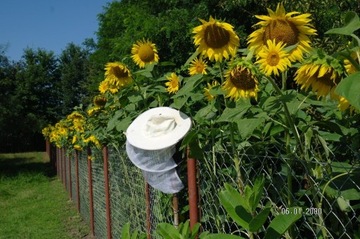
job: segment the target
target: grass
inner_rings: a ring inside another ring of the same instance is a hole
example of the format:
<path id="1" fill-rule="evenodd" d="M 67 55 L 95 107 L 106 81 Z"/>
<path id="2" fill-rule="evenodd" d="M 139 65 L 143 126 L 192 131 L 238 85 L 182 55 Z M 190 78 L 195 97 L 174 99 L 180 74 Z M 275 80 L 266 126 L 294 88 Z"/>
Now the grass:
<path id="1" fill-rule="evenodd" d="M 89 232 L 88 226 L 83 222 L 74 205 L 69 198 L 60 180 L 55 176 L 48 159 L 43 152 L 35 152 L 31 153 L 5 154 L 0 154 L 0 239 L 15 239 L 19 238 L 23 239 L 30 238 L 38 239 L 67 238 L 86 238 Z"/>

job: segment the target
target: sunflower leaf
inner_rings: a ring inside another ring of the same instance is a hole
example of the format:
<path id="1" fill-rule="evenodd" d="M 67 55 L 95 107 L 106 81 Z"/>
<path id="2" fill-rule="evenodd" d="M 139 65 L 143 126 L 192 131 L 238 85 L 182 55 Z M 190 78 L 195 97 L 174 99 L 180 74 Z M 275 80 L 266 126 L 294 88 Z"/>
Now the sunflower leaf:
<path id="1" fill-rule="evenodd" d="M 357 12 L 352 12 L 348 12 L 345 17 L 345 26 L 344 26 L 340 28 L 334 28 L 329 30 L 324 34 L 334 34 L 347 35 L 349 36 L 353 34 L 356 30 L 360 29 L 360 21 L 359 17 L 356 13 Z"/>
<path id="2" fill-rule="evenodd" d="M 340 82 L 337 87 L 336 86 L 335 92 L 340 95 L 347 99 L 351 105 L 359 110 L 360 110 L 360 96 L 359 92 L 360 86 L 360 81 L 358 80 L 360 77 L 360 72 L 355 72 L 357 73 L 352 74 L 349 76 L 340 81 Z"/>

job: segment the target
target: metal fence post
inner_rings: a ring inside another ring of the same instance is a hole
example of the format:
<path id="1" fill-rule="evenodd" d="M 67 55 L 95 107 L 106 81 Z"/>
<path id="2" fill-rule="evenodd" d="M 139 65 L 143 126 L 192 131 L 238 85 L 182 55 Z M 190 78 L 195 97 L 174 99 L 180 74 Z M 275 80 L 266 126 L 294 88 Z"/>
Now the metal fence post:
<path id="1" fill-rule="evenodd" d="M 94 213 L 93 196 L 93 184 L 92 179 L 93 181 L 92 170 L 92 161 L 91 156 L 92 154 L 91 149 L 89 146 L 87 149 L 88 173 L 89 191 L 89 201 L 90 219 L 90 229 L 93 237 L 95 234 L 95 230 L 94 217 Z"/>
<path id="2" fill-rule="evenodd" d="M 105 146 L 103 149 L 103 155 L 104 165 L 103 163 L 104 169 L 104 178 L 105 196 L 106 210 L 107 228 L 107 238 L 110 239 L 112 238 L 111 218 L 110 197 L 109 180 L 109 177 L 108 172 L 109 174 L 108 165 L 108 147 Z"/>
<path id="3" fill-rule="evenodd" d="M 68 160 L 68 171 L 69 185 L 68 183 L 69 187 L 69 194 L 71 201 L 72 199 L 72 178 L 71 171 L 72 173 L 71 166 L 71 158 L 69 155 Z"/>
<path id="4" fill-rule="evenodd" d="M 196 159 L 190 157 L 190 149 L 188 146 L 187 151 L 187 166 L 188 184 L 189 204 L 190 229 L 191 227 L 191 230 L 198 221 L 199 221 L 198 202 L 198 196 L 196 174 Z"/>
<path id="5" fill-rule="evenodd" d="M 65 187 L 65 159 L 64 161 L 65 149 L 63 148 L 61 148 L 61 170 L 62 182 Z"/>
<path id="6" fill-rule="evenodd" d="M 76 181 L 76 187 L 77 203 L 77 209 L 80 213 L 80 188 L 79 181 L 80 183 L 79 174 L 79 155 L 77 150 L 75 153 L 75 165 Z"/>
<path id="7" fill-rule="evenodd" d="M 60 160 L 59 153 L 60 155 L 59 149 L 60 148 L 56 147 L 56 169 L 57 175 L 60 179 Z"/>

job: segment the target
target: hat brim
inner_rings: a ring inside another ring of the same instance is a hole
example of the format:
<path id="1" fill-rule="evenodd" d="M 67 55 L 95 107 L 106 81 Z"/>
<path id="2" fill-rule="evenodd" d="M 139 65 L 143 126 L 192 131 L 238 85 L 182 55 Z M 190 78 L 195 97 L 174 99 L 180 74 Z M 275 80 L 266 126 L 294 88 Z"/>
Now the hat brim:
<path id="1" fill-rule="evenodd" d="M 191 127 L 191 119 L 187 115 L 183 113 L 178 110 L 168 107 L 156 107 L 158 108 L 153 108 L 146 111 L 141 114 L 131 123 L 127 129 L 126 134 L 127 139 L 130 144 L 138 148 L 148 150 L 158 150 L 166 148 L 176 144 L 184 137 Z M 158 114 L 162 114 L 166 115 L 171 116 L 175 119 L 176 125 L 175 129 L 169 134 L 152 138 L 146 137 L 144 136 L 143 131 L 144 126 L 151 116 L 155 115 Z"/>

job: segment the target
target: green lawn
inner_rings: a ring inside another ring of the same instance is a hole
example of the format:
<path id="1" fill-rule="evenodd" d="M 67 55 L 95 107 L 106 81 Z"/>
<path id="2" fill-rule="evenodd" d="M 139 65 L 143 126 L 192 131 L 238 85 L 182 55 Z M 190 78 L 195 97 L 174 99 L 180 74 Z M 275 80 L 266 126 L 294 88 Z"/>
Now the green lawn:
<path id="1" fill-rule="evenodd" d="M 0 154 L 0 239 L 25 238 L 43 239 L 64 238 L 83 238 L 88 235 L 89 229 L 87 225 L 81 218 L 77 212 L 73 202 L 69 201 L 68 195 L 59 179 L 52 172 L 48 159 L 43 152 L 37 152 L 33 153 L 5 154 Z"/>

